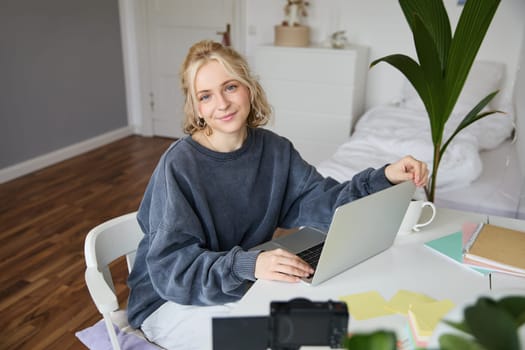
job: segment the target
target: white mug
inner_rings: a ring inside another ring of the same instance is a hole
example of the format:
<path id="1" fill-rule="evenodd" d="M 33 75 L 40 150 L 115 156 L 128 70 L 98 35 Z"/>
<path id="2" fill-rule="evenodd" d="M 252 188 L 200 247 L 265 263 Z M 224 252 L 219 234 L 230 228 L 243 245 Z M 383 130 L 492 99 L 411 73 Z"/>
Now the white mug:
<path id="1" fill-rule="evenodd" d="M 419 200 L 411 201 L 405 215 L 400 227 L 398 234 L 406 234 L 410 233 L 414 231 L 419 232 L 422 227 L 426 226 L 432 222 L 434 218 L 436 213 L 436 209 L 433 203 L 428 201 Z M 423 223 L 419 223 L 420 218 L 424 207 L 429 207 L 431 210 L 431 214 L 429 219 Z"/>

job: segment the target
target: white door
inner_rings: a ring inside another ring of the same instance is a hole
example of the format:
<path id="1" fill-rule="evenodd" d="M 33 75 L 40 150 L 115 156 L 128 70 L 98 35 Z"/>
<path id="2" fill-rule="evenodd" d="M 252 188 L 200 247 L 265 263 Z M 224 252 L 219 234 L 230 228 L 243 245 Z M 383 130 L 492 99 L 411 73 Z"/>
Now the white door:
<path id="1" fill-rule="evenodd" d="M 151 79 L 150 106 L 150 116 L 153 135 L 172 137 L 183 137 L 182 127 L 183 119 L 183 96 L 180 88 L 179 69 L 190 46 L 200 40 L 209 39 L 221 42 L 223 37 L 219 32 L 225 32 L 228 24 L 233 26 L 234 12 L 234 0 L 156 0 L 148 2 L 148 24 L 149 58 Z"/>

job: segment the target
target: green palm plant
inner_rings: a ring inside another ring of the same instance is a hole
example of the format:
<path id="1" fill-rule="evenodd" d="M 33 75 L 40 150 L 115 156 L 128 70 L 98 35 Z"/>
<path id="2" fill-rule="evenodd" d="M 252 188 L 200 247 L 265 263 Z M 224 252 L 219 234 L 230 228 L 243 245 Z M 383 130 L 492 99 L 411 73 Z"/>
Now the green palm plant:
<path id="1" fill-rule="evenodd" d="M 422 100 L 428 115 L 433 145 L 433 157 L 432 172 L 429 185 L 425 190 L 429 201 L 434 201 L 438 168 L 443 155 L 453 138 L 464 128 L 482 118 L 499 111 L 482 111 L 499 91 L 494 91 L 481 100 L 464 118 L 447 140 L 443 142 L 445 125 L 451 114 L 461 92 L 475 58 L 498 6 L 501 0 L 470 0 L 466 1 L 453 36 L 448 16 L 442 0 L 399 0 L 400 6 L 411 29 L 419 63 L 404 54 L 394 54 L 377 59 L 371 63 L 370 68 L 383 61 L 393 66 L 403 73 L 413 86 Z"/>

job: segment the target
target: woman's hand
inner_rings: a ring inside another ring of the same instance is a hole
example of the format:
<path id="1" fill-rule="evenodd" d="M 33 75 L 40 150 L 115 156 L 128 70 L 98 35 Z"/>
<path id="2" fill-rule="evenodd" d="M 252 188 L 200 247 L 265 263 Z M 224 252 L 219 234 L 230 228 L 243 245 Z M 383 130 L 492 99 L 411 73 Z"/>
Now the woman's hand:
<path id="1" fill-rule="evenodd" d="M 309 265 L 297 256 L 283 249 L 274 249 L 276 250 L 265 251 L 260 253 L 257 258 L 255 268 L 255 276 L 257 279 L 261 279 L 290 282 L 298 282 L 302 277 L 306 277 L 313 273 L 314 271 Z"/>
<path id="2" fill-rule="evenodd" d="M 412 180 L 416 186 L 420 187 L 426 185 L 428 180 L 428 169 L 426 163 L 417 160 L 411 156 L 407 156 L 394 163 L 388 165 L 385 169 L 385 175 L 390 182 L 394 184 L 397 184 L 407 180 Z"/>

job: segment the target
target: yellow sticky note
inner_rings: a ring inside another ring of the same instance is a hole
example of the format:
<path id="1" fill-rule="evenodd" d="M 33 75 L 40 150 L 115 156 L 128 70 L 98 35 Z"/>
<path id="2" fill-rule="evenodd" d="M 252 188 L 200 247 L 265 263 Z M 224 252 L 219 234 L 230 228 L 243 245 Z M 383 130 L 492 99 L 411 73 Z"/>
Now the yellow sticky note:
<path id="1" fill-rule="evenodd" d="M 450 300 L 447 299 L 438 301 L 426 303 L 417 303 L 409 306 L 409 318 L 411 325 L 416 331 L 418 335 L 425 337 L 430 337 L 433 331 L 441 320 L 454 306 L 454 303 Z"/>
<path id="2" fill-rule="evenodd" d="M 413 292 L 406 290 L 399 290 L 390 300 L 386 305 L 386 308 L 394 312 L 407 316 L 409 307 L 411 304 L 421 303 L 432 302 L 436 300 L 424 294 Z"/>
<path id="3" fill-rule="evenodd" d="M 348 309 L 351 318 L 358 320 L 363 320 L 371 318 L 393 314 L 393 313 L 385 308 L 386 301 L 378 291 L 369 291 L 340 297 L 339 299 L 347 304 Z"/>

